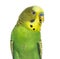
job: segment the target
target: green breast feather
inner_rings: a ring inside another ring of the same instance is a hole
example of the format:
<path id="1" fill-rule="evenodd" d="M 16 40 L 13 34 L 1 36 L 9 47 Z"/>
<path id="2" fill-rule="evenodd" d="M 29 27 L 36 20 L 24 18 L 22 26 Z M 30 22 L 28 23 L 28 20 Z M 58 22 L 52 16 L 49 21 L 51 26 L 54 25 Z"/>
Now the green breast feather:
<path id="1" fill-rule="evenodd" d="M 33 31 L 29 30 L 22 26 L 19 26 L 15 27 L 12 33 L 12 38 L 11 36 L 13 43 L 14 41 L 14 47 L 13 45 L 14 51 L 16 50 L 17 51 L 19 56 L 21 55 L 21 59 L 23 56 L 24 58 L 23 59 L 27 58 L 28 57 L 29 58 L 30 56 L 30 59 L 32 59 L 32 57 L 35 58 L 38 58 L 39 59 L 38 55 L 39 57 L 38 53 L 37 44 L 39 42 L 40 38 L 40 32 L 36 31 Z M 29 55 L 29 56 L 26 55 L 30 54 Z M 33 55 L 35 56 L 33 57 L 32 55 Z M 14 54 L 15 55 L 15 51 Z M 35 55 L 36 53 L 36 57 Z M 24 56 L 25 56 L 26 57 L 24 57 Z M 15 57 L 15 58 L 16 58 L 17 57 Z"/>
<path id="2" fill-rule="evenodd" d="M 14 29 L 12 33 L 12 40 L 17 43 L 17 41 L 19 46 L 25 44 L 23 45 L 28 45 L 29 47 L 32 46 L 31 47 L 35 44 L 39 42 L 40 38 L 40 32 L 36 31 L 33 31 L 29 30 L 22 26 L 18 26 L 15 28 Z M 30 45 L 30 46 L 29 46 L 29 45 Z"/>

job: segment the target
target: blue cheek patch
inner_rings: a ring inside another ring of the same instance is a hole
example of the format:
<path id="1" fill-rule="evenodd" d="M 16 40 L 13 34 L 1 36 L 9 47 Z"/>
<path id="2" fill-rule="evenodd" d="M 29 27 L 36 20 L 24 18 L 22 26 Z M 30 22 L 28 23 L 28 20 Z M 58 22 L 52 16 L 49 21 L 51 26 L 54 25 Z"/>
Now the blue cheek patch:
<path id="1" fill-rule="evenodd" d="M 41 13 L 40 16 L 44 16 L 44 13 Z"/>

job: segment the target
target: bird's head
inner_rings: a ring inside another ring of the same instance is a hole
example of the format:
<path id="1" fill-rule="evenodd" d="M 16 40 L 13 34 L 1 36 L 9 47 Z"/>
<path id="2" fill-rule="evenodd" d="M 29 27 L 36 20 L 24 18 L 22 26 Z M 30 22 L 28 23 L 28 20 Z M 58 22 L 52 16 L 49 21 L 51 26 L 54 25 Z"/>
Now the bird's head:
<path id="1" fill-rule="evenodd" d="M 17 23 L 18 24 L 20 25 L 21 24 L 27 28 L 34 31 L 40 31 L 41 29 L 42 22 L 44 22 L 44 13 L 42 9 L 43 8 L 41 8 L 37 6 L 31 6 L 33 7 L 29 7 L 24 10 L 19 17 L 19 19 Z"/>

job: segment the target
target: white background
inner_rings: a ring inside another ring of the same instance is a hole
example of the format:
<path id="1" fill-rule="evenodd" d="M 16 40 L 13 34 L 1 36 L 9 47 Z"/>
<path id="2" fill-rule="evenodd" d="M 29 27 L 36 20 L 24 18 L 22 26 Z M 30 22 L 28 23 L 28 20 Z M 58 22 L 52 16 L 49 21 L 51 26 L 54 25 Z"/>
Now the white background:
<path id="1" fill-rule="evenodd" d="M 42 55 L 43 58 L 41 59 L 60 59 L 60 1 L 58 0 L 0 0 L 0 59 L 12 59 L 11 53 L 10 50 L 10 38 L 11 32 L 18 19 L 19 14 L 27 7 L 32 5 L 36 5 L 40 6 L 44 9 L 45 15 L 45 22 L 43 24 L 41 33 L 42 35 L 43 49 L 43 57 Z"/>

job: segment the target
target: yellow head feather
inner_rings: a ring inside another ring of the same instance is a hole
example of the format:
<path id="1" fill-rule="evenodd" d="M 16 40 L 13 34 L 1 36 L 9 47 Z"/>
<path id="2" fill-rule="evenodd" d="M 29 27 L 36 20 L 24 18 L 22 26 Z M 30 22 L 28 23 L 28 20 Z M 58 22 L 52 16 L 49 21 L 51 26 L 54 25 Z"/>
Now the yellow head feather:
<path id="1" fill-rule="evenodd" d="M 35 31 L 40 31 L 41 30 L 41 26 L 42 22 L 40 24 L 40 21 L 39 21 L 41 17 L 41 21 L 44 21 L 44 16 L 39 17 L 41 16 L 39 16 L 41 12 L 42 14 L 43 12 L 42 8 L 41 8 L 37 6 L 33 6 L 32 10 L 35 12 L 36 12 L 35 21 L 31 23 L 32 22 L 27 21 L 26 23 L 28 28 Z"/>

